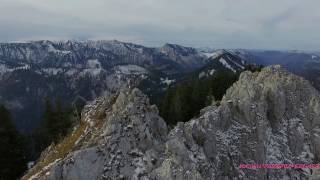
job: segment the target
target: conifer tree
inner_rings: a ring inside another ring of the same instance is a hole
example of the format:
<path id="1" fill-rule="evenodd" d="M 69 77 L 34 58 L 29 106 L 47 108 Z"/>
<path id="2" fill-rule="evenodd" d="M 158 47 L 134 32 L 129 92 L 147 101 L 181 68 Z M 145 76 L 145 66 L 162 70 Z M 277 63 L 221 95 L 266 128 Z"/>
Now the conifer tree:
<path id="1" fill-rule="evenodd" d="M 56 103 L 55 107 L 53 107 L 51 102 L 48 98 L 45 101 L 45 108 L 42 122 L 40 126 L 36 131 L 34 137 L 35 135 L 36 147 L 36 154 L 38 155 L 47 147 L 52 143 L 58 143 L 69 131 L 72 126 L 73 119 L 72 112 L 72 111 L 67 108 L 63 108 L 60 101 L 56 101 Z"/>
<path id="2" fill-rule="evenodd" d="M 160 115 L 166 120 L 169 125 L 174 125 L 178 122 L 185 122 L 198 115 L 201 109 L 210 104 L 213 99 L 218 101 L 221 100 L 226 91 L 239 77 L 239 73 L 235 73 L 223 70 L 216 72 L 214 76 L 208 77 L 204 79 L 199 79 L 198 76 L 190 78 L 169 88 L 167 91 L 160 110 Z"/>
<path id="3" fill-rule="evenodd" d="M 19 178 L 26 169 L 26 145 L 24 137 L 18 133 L 11 120 L 10 114 L 8 110 L 2 105 L 0 105 L 0 145 L 1 143 L 0 150 L 0 179 L 3 180 L 11 179 L 15 179 Z"/>

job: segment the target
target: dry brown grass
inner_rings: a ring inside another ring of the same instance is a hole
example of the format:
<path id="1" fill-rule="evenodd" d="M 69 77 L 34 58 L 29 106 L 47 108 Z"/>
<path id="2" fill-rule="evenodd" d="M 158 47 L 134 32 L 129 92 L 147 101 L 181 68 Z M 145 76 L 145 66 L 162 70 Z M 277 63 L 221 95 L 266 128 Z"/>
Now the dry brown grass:
<path id="1" fill-rule="evenodd" d="M 48 154 L 37 162 L 35 166 L 23 177 L 22 176 L 22 180 L 26 180 L 39 172 L 44 173 L 46 172 L 40 172 L 44 169 L 43 168 L 47 166 L 51 163 L 58 159 L 66 157 L 69 152 L 74 148 L 76 142 L 84 132 L 87 127 L 88 127 L 88 123 L 81 121 L 77 129 L 71 134 L 65 138 L 58 144 L 53 146 L 53 147 Z"/>
<path id="2" fill-rule="evenodd" d="M 80 137 L 80 136 L 85 134 L 85 131 L 88 126 L 89 128 L 89 123 L 81 120 L 79 125 L 78 126 L 75 131 L 74 131 L 69 135 L 64 138 L 61 142 L 55 145 L 49 150 L 48 154 L 44 154 L 39 160 L 33 168 L 23 177 L 22 176 L 22 180 L 26 180 L 33 176 L 35 174 L 40 172 L 40 175 L 43 175 L 45 173 L 44 168 L 58 159 L 62 159 L 66 157 L 68 153 L 73 151 L 76 147 L 75 143 Z M 97 107 L 95 113 L 90 115 L 90 116 L 95 123 L 93 129 L 99 130 L 103 127 L 104 123 L 104 119 L 106 118 L 106 112 L 105 114 L 106 109 L 111 107 L 115 102 L 118 96 L 118 94 L 111 97 L 110 98 L 110 102 L 108 103 L 105 102 L 101 104 Z"/>

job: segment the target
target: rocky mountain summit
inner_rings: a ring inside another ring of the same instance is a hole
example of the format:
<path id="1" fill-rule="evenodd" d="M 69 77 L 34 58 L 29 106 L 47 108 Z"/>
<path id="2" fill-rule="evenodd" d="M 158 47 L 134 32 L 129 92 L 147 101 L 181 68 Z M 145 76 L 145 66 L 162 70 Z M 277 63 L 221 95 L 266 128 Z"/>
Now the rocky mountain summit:
<path id="1" fill-rule="evenodd" d="M 61 143 L 50 147 L 44 152 L 35 167 L 28 172 L 22 179 L 309 179 L 314 171 L 310 169 L 241 169 L 239 164 L 314 164 L 320 162 L 320 94 L 309 82 L 295 75 L 289 73 L 278 66 L 265 67 L 261 72 L 243 72 L 238 80 L 227 92 L 219 106 L 214 104 L 202 110 L 199 116 L 185 123 L 178 123 L 171 131 L 159 115 L 156 106 L 150 105 L 148 98 L 137 89 L 127 89 L 108 97 L 100 98 L 86 106 L 82 114 L 82 121 L 74 130 L 72 134 L 64 139 Z"/>

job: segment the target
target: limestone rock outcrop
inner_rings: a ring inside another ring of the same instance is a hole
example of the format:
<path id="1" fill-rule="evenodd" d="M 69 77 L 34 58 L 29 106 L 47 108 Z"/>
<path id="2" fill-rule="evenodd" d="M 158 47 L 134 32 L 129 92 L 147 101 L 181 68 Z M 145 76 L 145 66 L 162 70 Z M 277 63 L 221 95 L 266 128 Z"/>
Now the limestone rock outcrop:
<path id="1" fill-rule="evenodd" d="M 312 169 L 240 169 L 239 164 L 312 164 L 319 163 L 320 151 L 320 97 L 318 92 L 305 80 L 289 73 L 278 66 L 263 68 L 262 72 L 256 73 L 246 72 L 242 73 L 238 81 L 228 90 L 219 107 L 211 106 L 204 110 L 201 116 L 186 123 L 181 123 L 168 135 L 166 157 L 162 166 L 158 168 L 161 179 L 308 179 L 312 173 Z"/>
<path id="2" fill-rule="evenodd" d="M 241 169 L 239 164 L 315 164 L 320 162 L 320 96 L 318 91 L 311 86 L 309 82 L 282 69 L 278 66 L 265 67 L 261 72 L 245 72 L 241 74 L 239 79 L 227 92 L 219 106 L 213 105 L 202 110 L 199 116 L 185 123 L 178 123 L 176 127 L 169 131 L 163 119 L 158 115 L 157 108 L 149 104 L 148 98 L 136 89 L 122 91 L 112 97 L 99 99 L 87 106 L 83 112 L 83 122 L 87 124 L 79 137 L 64 156 L 39 165 L 50 156 L 50 148 L 42 157 L 34 168 L 23 178 L 28 179 L 151 179 L 188 179 L 192 180 L 205 179 L 309 179 L 314 171 L 310 169 Z"/>

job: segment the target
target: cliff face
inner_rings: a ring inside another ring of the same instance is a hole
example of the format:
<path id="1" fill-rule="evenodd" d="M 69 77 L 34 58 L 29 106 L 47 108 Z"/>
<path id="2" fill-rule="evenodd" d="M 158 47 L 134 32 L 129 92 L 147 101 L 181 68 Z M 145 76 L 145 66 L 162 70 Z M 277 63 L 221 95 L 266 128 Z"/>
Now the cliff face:
<path id="1" fill-rule="evenodd" d="M 134 177 L 138 179 L 146 173 L 151 171 L 154 166 L 159 165 L 161 161 L 157 159 L 164 148 L 167 132 L 167 127 L 163 119 L 158 116 L 158 110 L 156 106 L 151 106 L 146 96 L 141 93 L 137 88 L 133 90 L 125 90 L 113 96 L 106 98 L 98 99 L 91 104 L 85 107 L 82 116 L 82 124 L 78 126 L 67 140 L 43 153 L 41 159 L 31 172 L 22 179 L 98 179 L 102 178 L 107 179 L 111 179 L 125 177 Z M 71 144 L 66 151 L 58 147 L 65 146 L 65 144 Z"/>
<path id="2" fill-rule="evenodd" d="M 236 177 L 240 179 L 307 179 L 311 173 L 308 169 L 269 170 L 265 169 L 240 169 L 239 164 L 311 164 L 319 161 L 320 149 L 319 143 L 320 117 L 319 107 L 320 103 L 319 94 L 308 82 L 281 69 L 276 66 L 265 68 L 259 73 L 246 72 L 241 75 L 239 81 L 228 90 L 219 107 L 212 106 L 205 109 L 200 117 L 184 124 L 179 124 L 169 135 L 167 143 L 175 156 L 167 156 L 166 163 L 160 167 L 159 173 L 169 168 L 172 172 L 163 174 L 166 178 L 181 179 L 189 173 L 205 179 L 220 179 Z M 179 164 L 176 168 L 171 167 L 174 164 Z"/>
<path id="3" fill-rule="evenodd" d="M 87 106 L 83 112 L 83 121 L 66 140 L 43 153 L 39 163 L 22 179 L 166 179 L 308 179 L 312 173 L 310 169 L 240 169 L 239 164 L 271 164 L 275 163 L 288 164 L 307 164 L 318 163 L 320 159 L 320 94 L 305 80 L 289 73 L 277 66 L 270 66 L 257 73 L 245 72 L 241 74 L 239 81 L 229 89 L 218 107 L 213 105 L 203 109 L 200 116 L 185 123 L 180 123 L 169 132 L 163 119 L 158 116 L 157 107 L 149 105 L 148 98 L 138 90 L 125 90 L 111 97 L 99 99 Z"/>

